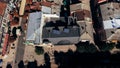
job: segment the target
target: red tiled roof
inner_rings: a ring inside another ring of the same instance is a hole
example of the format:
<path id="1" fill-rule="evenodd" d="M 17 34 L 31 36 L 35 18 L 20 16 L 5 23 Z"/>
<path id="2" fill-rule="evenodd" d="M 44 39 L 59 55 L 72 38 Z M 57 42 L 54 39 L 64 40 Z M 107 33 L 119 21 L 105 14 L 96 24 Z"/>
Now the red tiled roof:
<path id="1" fill-rule="evenodd" d="M 14 26 L 19 25 L 19 22 L 15 22 L 13 19 L 10 23 L 11 26 Z"/>
<path id="2" fill-rule="evenodd" d="M 30 9 L 37 10 L 41 10 L 40 3 L 39 2 L 35 2 L 37 3 L 32 3 L 34 4 L 30 5 Z"/>
<path id="3" fill-rule="evenodd" d="M 86 10 L 80 10 L 82 11 L 77 11 L 71 14 L 73 16 L 77 17 L 77 19 L 78 21 L 83 20 L 84 20 L 85 17 L 91 18 L 90 11 Z"/>
<path id="4" fill-rule="evenodd" d="M 98 0 L 98 3 L 101 3 L 106 1 L 108 0 Z"/>
<path id="5" fill-rule="evenodd" d="M 43 1 L 42 3 L 41 1 L 41 5 L 44 6 L 51 7 L 52 3 Z"/>
<path id="6" fill-rule="evenodd" d="M 2 15 L 3 17 L 7 4 L 3 2 L 0 2 L 0 15 Z"/>
<path id="7" fill-rule="evenodd" d="M 28 4 L 32 4 L 32 0 L 26 0 L 27 5 Z"/>
<path id="8" fill-rule="evenodd" d="M 9 14 L 9 19 L 11 22 L 13 18 L 12 15 Z"/>
<path id="9" fill-rule="evenodd" d="M 6 52 L 8 43 L 9 35 L 10 34 L 5 34 L 5 39 L 3 45 L 2 55 L 4 56 Z"/>
<path id="10" fill-rule="evenodd" d="M 26 5 L 25 8 L 25 10 L 30 10 L 30 6 L 28 5 Z"/>
<path id="11" fill-rule="evenodd" d="M 19 16 L 18 12 L 14 11 L 14 17 L 19 17 Z"/>

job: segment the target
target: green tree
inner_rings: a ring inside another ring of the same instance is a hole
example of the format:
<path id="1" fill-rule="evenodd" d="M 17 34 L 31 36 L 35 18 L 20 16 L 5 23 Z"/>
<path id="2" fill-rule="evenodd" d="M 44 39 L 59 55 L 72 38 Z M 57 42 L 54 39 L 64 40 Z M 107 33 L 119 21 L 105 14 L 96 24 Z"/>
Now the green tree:
<path id="1" fill-rule="evenodd" d="M 116 48 L 120 49 L 120 43 L 119 41 L 116 45 Z"/>
<path id="2" fill-rule="evenodd" d="M 39 55 L 43 54 L 44 52 L 44 51 L 43 47 L 36 46 L 35 49 L 36 54 Z"/>
<path id="3" fill-rule="evenodd" d="M 88 53 L 93 53 L 97 51 L 97 49 L 94 44 L 90 44 L 86 42 L 84 43 L 79 43 L 77 46 L 77 51 L 81 53 L 85 53 L 83 52 Z"/>
<path id="4" fill-rule="evenodd" d="M 89 44 L 87 49 L 85 50 L 88 52 L 93 53 L 97 51 L 97 49 L 94 44 Z"/>
<path id="5" fill-rule="evenodd" d="M 85 52 L 85 47 L 83 46 L 77 46 L 77 51 L 81 53 Z"/>
<path id="6" fill-rule="evenodd" d="M 103 42 L 100 46 L 99 44 L 99 49 L 102 51 L 109 51 L 113 49 L 115 45 L 115 43 L 109 43 Z"/>

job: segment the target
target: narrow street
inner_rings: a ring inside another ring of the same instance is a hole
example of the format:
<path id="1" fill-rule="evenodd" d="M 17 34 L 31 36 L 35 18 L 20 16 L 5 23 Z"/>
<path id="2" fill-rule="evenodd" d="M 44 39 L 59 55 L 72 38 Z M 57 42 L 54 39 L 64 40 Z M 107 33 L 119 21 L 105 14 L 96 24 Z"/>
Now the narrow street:
<path id="1" fill-rule="evenodd" d="M 23 60 L 24 55 L 25 45 L 23 44 L 25 35 L 24 31 L 23 31 L 21 36 L 18 36 L 18 42 L 16 47 L 15 60 L 13 62 L 13 68 L 18 68 L 18 65 L 21 60 Z M 25 24 L 22 24 L 26 21 L 21 17 L 20 18 L 19 24 L 21 27 Z"/>

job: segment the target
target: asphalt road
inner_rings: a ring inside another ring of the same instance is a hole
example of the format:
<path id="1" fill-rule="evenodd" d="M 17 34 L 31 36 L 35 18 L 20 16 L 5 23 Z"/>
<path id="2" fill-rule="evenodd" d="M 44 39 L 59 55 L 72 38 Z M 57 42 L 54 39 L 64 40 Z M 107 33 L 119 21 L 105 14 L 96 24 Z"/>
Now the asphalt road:
<path id="1" fill-rule="evenodd" d="M 21 60 L 23 60 L 24 55 L 25 45 L 23 44 L 24 40 L 23 41 L 24 33 L 23 35 L 19 37 L 17 48 L 15 59 L 15 67 L 13 68 L 18 68 L 18 65 Z"/>

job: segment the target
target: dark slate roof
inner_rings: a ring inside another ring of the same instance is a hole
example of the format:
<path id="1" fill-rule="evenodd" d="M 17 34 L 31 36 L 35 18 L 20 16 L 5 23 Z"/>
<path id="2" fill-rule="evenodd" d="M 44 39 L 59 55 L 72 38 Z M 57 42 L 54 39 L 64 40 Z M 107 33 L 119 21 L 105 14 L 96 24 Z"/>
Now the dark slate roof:
<path id="1" fill-rule="evenodd" d="M 57 19 L 53 18 L 50 18 L 50 21 L 46 22 L 45 26 L 43 27 L 49 27 L 62 26 L 69 26 L 67 25 L 72 26 L 77 26 L 79 25 L 75 22 L 76 23 L 71 22 L 69 25 L 68 23 L 65 19 L 65 17 L 61 17 L 60 19 L 56 18 Z"/>
<path id="2" fill-rule="evenodd" d="M 46 38 L 53 38 L 66 37 L 79 37 L 80 35 L 80 31 L 79 27 L 72 28 L 74 27 L 70 26 L 68 28 L 67 26 L 67 31 L 64 31 L 64 27 L 58 27 L 59 29 L 59 33 L 58 34 L 53 32 L 53 29 L 55 28 L 49 29 L 44 28 L 43 31 L 43 36 L 41 37 Z"/>
<path id="3" fill-rule="evenodd" d="M 57 20 L 56 23 L 52 21 L 48 22 L 45 23 L 47 24 L 43 27 L 50 27 L 59 26 L 63 26 L 67 24 L 66 22 L 63 22 L 59 20 Z"/>

